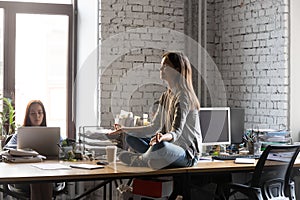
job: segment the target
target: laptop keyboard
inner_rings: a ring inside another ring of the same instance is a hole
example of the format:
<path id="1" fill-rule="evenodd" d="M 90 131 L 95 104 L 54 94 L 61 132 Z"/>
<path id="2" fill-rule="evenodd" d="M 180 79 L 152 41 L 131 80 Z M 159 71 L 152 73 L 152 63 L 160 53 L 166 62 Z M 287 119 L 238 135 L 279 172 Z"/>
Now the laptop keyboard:
<path id="1" fill-rule="evenodd" d="M 212 159 L 217 160 L 235 160 L 237 158 L 250 158 L 259 159 L 260 156 L 258 155 L 246 155 L 237 154 L 233 155 L 222 155 L 212 156 Z"/>

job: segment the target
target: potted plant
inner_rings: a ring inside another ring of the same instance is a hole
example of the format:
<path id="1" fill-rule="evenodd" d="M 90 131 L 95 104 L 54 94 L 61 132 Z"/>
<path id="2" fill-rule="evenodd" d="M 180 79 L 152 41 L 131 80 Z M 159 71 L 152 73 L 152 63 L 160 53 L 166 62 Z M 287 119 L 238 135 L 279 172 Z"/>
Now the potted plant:
<path id="1" fill-rule="evenodd" d="M 2 97 L 0 100 L 2 100 L 3 103 L 3 107 L 1 112 L 0 113 L 0 125 L 1 143 L 2 141 L 1 145 L 6 140 L 7 136 L 14 133 L 16 127 L 15 120 L 15 110 L 12 104 L 12 100 L 11 99 L 6 97 Z"/>

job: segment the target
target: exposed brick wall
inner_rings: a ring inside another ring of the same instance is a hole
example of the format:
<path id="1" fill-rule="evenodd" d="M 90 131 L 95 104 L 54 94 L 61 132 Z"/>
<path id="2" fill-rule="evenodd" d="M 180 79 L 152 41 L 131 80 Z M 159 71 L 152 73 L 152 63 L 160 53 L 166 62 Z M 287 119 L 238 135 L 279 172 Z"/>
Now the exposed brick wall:
<path id="1" fill-rule="evenodd" d="M 219 71 L 226 90 L 226 105 L 233 107 L 244 107 L 246 112 L 246 128 L 282 128 L 282 124 L 288 127 L 288 91 L 289 85 L 288 56 L 288 0 L 207 0 L 207 50 L 209 57 L 213 59 L 215 65 Z M 114 0 L 101 2 L 100 19 L 100 41 L 102 42 L 100 59 L 100 120 L 102 126 L 111 126 L 113 117 L 121 109 L 132 111 L 138 115 L 149 111 L 151 105 L 165 87 L 164 83 L 159 78 L 160 56 L 164 50 L 184 50 L 185 42 L 184 36 L 176 33 L 186 33 L 188 19 L 183 16 L 187 15 L 184 0 L 169 0 L 165 1 L 157 0 L 130 0 L 126 1 Z M 207 99 L 208 105 L 219 106 L 224 106 L 224 99 L 218 97 L 220 86 L 220 81 L 213 70 L 208 69 L 207 85 L 211 86 Z M 197 13 L 192 14 L 197 19 Z"/>
<path id="2" fill-rule="evenodd" d="M 134 112 L 134 114 L 140 116 L 144 113 L 148 113 L 151 106 L 159 97 L 166 86 L 159 78 L 159 70 L 162 53 L 167 50 L 178 50 L 183 51 L 184 43 L 183 31 L 184 27 L 183 5 L 183 1 L 179 0 L 130 0 L 126 1 L 118 0 L 101 1 L 100 10 L 100 38 L 101 42 L 100 51 L 100 101 L 100 116 L 101 126 L 113 126 L 113 116 L 119 113 L 121 109 Z"/>
<path id="3" fill-rule="evenodd" d="M 209 1 L 208 7 L 209 11 L 208 22 L 208 50 L 215 61 L 222 75 L 227 90 L 228 106 L 233 107 L 242 107 L 246 109 L 246 128 L 282 128 L 283 125 L 288 127 L 288 90 L 289 86 L 288 55 L 288 0 L 238 0 L 216 0 L 214 1 Z"/>

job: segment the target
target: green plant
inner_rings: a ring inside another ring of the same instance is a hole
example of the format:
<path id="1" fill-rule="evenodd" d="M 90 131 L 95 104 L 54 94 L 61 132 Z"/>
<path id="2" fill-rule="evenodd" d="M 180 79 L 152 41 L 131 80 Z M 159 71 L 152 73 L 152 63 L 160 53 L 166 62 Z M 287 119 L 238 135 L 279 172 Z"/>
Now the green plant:
<path id="1" fill-rule="evenodd" d="M 2 134 L 2 136 L 5 136 L 14 133 L 16 127 L 15 118 L 15 110 L 12 104 L 12 100 L 9 98 L 4 97 L 0 98 L 3 102 L 3 108 L 1 113 L 0 111 L 0 118 L 1 116 L 0 123 L 0 130 Z"/>

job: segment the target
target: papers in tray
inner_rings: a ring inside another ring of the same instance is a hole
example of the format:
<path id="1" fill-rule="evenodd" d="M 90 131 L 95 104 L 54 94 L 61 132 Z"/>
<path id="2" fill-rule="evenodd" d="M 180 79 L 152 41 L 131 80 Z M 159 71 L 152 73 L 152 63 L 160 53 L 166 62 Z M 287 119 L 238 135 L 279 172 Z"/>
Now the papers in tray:
<path id="1" fill-rule="evenodd" d="M 92 139 L 104 140 L 108 140 L 108 138 L 106 134 L 110 133 L 114 130 L 108 129 L 98 129 L 93 132 L 89 130 L 84 133 L 85 134 L 81 133 L 79 134 L 87 138 Z"/>

